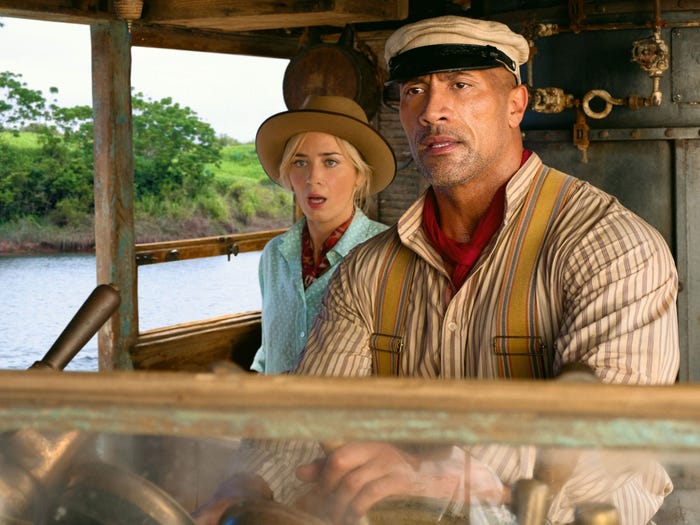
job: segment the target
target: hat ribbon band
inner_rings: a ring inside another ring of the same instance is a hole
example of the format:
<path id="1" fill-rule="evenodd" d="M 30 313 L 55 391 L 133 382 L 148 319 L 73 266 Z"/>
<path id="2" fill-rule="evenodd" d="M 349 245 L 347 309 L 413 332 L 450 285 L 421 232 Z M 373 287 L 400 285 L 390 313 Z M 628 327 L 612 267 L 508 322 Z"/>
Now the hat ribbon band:
<path id="1" fill-rule="evenodd" d="M 510 57 L 495 47 L 488 45 L 484 46 L 464 44 L 437 44 L 414 48 L 399 54 L 389 60 L 389 79 L 387 83 L 398 82 L 424 75 L 444 71 L 451 71 L 489 68 L 503 66 L 515 74 L 516 64 Z"/>

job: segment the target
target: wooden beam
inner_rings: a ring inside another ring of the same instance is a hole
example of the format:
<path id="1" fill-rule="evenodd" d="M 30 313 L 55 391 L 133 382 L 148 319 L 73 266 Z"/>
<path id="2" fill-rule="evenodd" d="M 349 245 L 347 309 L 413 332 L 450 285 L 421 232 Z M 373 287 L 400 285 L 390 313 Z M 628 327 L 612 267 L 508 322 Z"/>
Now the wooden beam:
<path id="1" fill-rule="evenodd" d="M 408 16 L 408 0 L 388 0 L 380 2 L 369 0 L 288 0 L 284 3 L 277 0 L 242 0 L 234 3 L 229 0 L 183 0 L 175 4 L 170 0 L 149 0 L 144 6 L 142 17 L 144 22 L 230 31 L 241 31 L 326 25 L 341 27 L 349 23 L 354 23 L 403 19 Z"/>
<path id="2" fill-rule="evenodd" d="M 94 162 L 95 226 L 97 283 L 114 284 L 120 291 L 121 303 L 117 313 L 103 326 L 98 335 L 99 368 L 106 371 L 115 368 L 130 368 L 128 349 L 136 342 L 138 334 L 137 283 L 134 243 L 133 149 L 132 141 L 131 88 L 130 82 L 131 58 L 128 33 L 123 22 L 101 22 L 91 25 L 94 129 Z"/>
<path id="3" fill-rule="evenodd" d="M 331 378 L 278 375 L 272 376 L 235 373 L 193 374 L 182 372 L 105 372 L 97 373 L 29 371 L 0 371 L 0 431 L 22 428 L 209 437 L 220 436 L 285 439 L 387 440 L 430 443 L 535 445 L 540 446 L 633 448 L 662 451 L 700 451 L 700 389 L 697 385 L 637 386 L 545 381 L 431 380 L 395 378 Z"/>
<path id="4" fill-rule="evenodd" d="M 292 36 L 286 37 L 267 34 L 233 33 L 186 28 L 179 28 L 172 26 L 151 25 L 136 20 L 132 27 L 132 46 L 147 47 L 245 55 L 285 59 L 293 57 L 298 51 L 299 47 L 298 38 Z"/>
<path id="5" fill-rule="evenodd" d="M 102 20 L 114 20 L 117 18 L 104 6 L 108 3 L 95 0 L 87 0 L 79 2 L 72 0 L 0 0 L 0 16 L 4 16 L 58 22 L 87 24 Z"/>

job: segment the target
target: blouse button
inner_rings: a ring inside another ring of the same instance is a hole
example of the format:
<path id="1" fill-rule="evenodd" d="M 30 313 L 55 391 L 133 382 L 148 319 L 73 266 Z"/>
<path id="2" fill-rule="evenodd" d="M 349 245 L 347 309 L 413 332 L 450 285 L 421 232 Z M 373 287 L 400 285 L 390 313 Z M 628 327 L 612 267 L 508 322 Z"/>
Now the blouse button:
<path id="1" fill-rule="evenodd" d="M 305 334 L 304 330 L 303 332 L 302 330 L 300 333 L 300 338 L 304 338 Z"/>
<path id="2" fill-rule="evenodd" d="M 449 322 L 447 326 L 450 331 L 455 331 L 457 328 L 457 324 L 454 322 Z"/>

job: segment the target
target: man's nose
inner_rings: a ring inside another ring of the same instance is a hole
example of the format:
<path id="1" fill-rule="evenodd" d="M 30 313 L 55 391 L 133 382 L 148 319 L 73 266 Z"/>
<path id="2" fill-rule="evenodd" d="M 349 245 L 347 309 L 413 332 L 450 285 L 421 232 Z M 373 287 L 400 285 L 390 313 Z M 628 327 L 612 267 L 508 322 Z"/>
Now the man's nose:
<path id="1" fill-rule="evenodd" d="M 439 121 L 447 119 L 447 115 L 448 111 L 445 102 L 446 100 L 444 94 L 438 89 L 432 89 L 432 88 L 426 92 L 424 99 L 424 105 L 419 116 L 420 123 L 423 125 L 433 125 L 439 122 Z"/>

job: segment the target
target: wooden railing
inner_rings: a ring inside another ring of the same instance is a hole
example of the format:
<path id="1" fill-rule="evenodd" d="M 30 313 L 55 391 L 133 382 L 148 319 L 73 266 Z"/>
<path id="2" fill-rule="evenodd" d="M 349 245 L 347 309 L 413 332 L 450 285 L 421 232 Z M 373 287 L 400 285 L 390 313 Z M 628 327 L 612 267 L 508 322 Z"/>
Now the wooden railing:
<path id="1" fill-rule="evenodd" d="M 136 345 L 130 351 L 133 367 L 138 370 L 161 370 L 198 372 L 211 370 L 211 365 L 219 361 L 232 361 L 247 371 L 261 342 L 261 323 L 259 310 L 232 314 L 209 319 L 159 328 L 141 332 Z"/>
<path id="2" fill-rule="evenodd" d="M 139 333 L 137 342 L 130 350 L 131 361 L 136 370 L 149 370 L 207 371 L 215 361 L 232 361 L 247 371 L 261 341 L 260 311 L 228 314 L 214 318 L 168 326 Z M 261 250 L 270 239 L 286 231 L 286 228 L 257 232 L 153 243 L 136 244 L 136 265 L 142 265 L 224 255 L 229 256 L 241 253 Z"/>
<path id="3" fill-rule="evenodd" d="M 279 229 L 256 232 L 162 242 L 137 244 L 135 248 L 136 260 L 137 265 L 143 265 L 223 255 L 229 256 L 240 253 L 261 250 L 270 239 L 286 231 L 286 229 Z"/>

